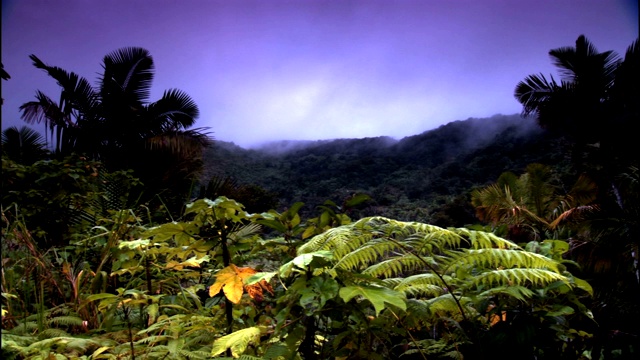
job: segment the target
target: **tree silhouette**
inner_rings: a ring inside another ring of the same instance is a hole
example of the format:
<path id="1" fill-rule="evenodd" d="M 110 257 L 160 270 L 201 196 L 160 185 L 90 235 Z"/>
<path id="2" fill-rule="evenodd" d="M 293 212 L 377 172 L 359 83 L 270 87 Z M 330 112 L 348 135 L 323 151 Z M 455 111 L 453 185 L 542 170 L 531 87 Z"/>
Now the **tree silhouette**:
<path id="1" fill-rule="evenodd" d="M 31 164 L 46 157 L 48 153 L 45 147 L 45 143 L 40 133 L 28 127 L 24 126 L 18 128 L 14 126 L 2 131 L 2 154 L 14 161 L 25 164 Z"/>
<path id="2" fill-rule="evenodd" d="M 61 88 L 60 102 L 56 102 L 40 91 L 36 91 L 36 100 L 21 105 L 22 117 L 27 123 L 44 122 L 50 131 L 56 155 L 78 153 L 103 162 L 109 170 L 133 169 L 135 175 L 143 181 L 147 190 L 156 193 L 169 189 L 184 187 L 201 169 L 202 150 L 212 141 L 203 128 L 191 129 L 199 113 L 197 105 L 186 93 L 176 89 L 166 90 L 160 99 L 151 103 L 149 99 L 151 86 L 154 74 L 154 63 L 149 51 L 138 47 L 125 47 L 104 56 L 102 64 L 103 70 L 96 87 L 91 86 L 88 80 L 76 74 L 55 66 L 49 66 L 34 55 L 30 56 L 34 66 L 43 70 L 58 82 Z"/>
<path id="3" fill-rule="evenodd" d="M 552 75 L 548 80 L 543 74 L 528 76 L 517 84 L 514 95 L 523 106 L 523 115 L 535 114 L 538 122 L 541 127 L 572 137 L 577 146 L 573 156 L 576 164 L 582 162 L 585 168 L 594 168 L 605 166 L 609 172 L 613 169 L 618 172 L 625 171 L 629 165 L 638 165 L 637 156 L 630 156 L 633 129 L 638 120 L 638 104 L 640 77 L 638 69 L 639 48 L 637 40 L 629 47 L 623 60 L 613 51 L 598 52 L 597 48 L 582 34 L 577 40 L 575 47 L 563 47 L 551 50 L 549 54 L 560 75 L 559 83 Z"/>

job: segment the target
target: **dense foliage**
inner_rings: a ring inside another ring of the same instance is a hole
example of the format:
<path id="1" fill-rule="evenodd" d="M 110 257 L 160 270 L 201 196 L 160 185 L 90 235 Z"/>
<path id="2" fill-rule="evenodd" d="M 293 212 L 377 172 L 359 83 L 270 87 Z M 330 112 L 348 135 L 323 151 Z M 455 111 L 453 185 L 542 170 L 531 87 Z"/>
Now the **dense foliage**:
<path id="1" fill-rule="evenodd" d="M 616 130 L 574 129 L 572 125 L 588 107 L 604 125 L 608 115 L 624 127 L 637 120 L 637 106 L 629 102 L 638 82 L 636 41 L 620 61 L 612 52 L 600 53 L 582 36 L 574 47 L 550 51 L 563 76 L 561 84 L 532 75 L 516 87 L 516 98 L 545 130 L 533 127 L 533 117 L 504 116 L 455 122 L 403 140 L 381 138 L 274 144 L 270 149 L 246 150 L 222 142 L 206 151 L 205 178 L 189 194 L 192 200 L 172 206 L 150 206 L 147 187 L 136 177 L 141 168 L 116 161 L 118 152 L 147 143 L 155 125 L 143 119 L 174 121 L 173 117 L 146 117 L 162 106 L 112 98 L 111 83 L 133 58 L 145 64 L 136 93 L 143 100 L 153 63 L 143 49 L 126 48 L 105 57 L 105 76 L 89 107 L 71 90 L 92 93 L 85 81 L 31 57 L 35 64 L 61 82 L 74 80 L 58 107 L 39 93 L 38 102 L 24 105 L 26 119 L 47 121 L 58 136 L 54 153 L 47 152 L 40 138 L 27 128 L 6 130 L 2 139 L 2 357 L 12 359 L 188 359 L 211 358 L 270 359 L 617 359 L 637 357 L 640 315 L 638 157 L 627 153 L 629 143 L 613 144 Z M 135 134 L 120 129 L 95 144 L 82 144 L 76 133 L 102 126 L 120 117 L 140 121 Z M 189 169 L 195 164 L 178 150 L 175 164 Z M 162 178 L 156 191 L 175 183 Z M 153 194 L 161 203 L 166 193 Z"/>

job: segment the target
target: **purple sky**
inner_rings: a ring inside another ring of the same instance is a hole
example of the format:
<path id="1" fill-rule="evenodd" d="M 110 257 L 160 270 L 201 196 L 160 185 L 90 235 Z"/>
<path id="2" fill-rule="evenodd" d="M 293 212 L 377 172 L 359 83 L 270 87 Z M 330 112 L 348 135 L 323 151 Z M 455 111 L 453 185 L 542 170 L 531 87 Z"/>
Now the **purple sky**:
<path id="1" fill-rule="evenodd" d="M 521 112 L 521 107 L 512 95 L 517 83 L 532 73 L 557 74 L 547 54 L 550 49 L 574 45 L 579 34 L 585 34 L 600 51 L 613 50 L 622 55 L 638 34 L 638 8 L 636 0 L 471 0 L 357 1 L 341 0 L 253 1 L 161 0 L 2 0 L 2 63 L 12 79 L 2 82 L 2 128 L 23 124 L 17 107 L 33 98 L 38 88 L 56 100 L 60 93 L 55 81 L 33 66 L 27 56 L 33 53 L 48 64 L 59 66 L 95 81 L 104 55 L 123 46 L 139 46 L 148 49 L 154 58 L 156 71 L 151 100 L 157 100 L 165 89 L 178 88 L 193 96 L 201 111 L 196 127 L 210 127 L 214 138 L 247 147 L 271 140 L 306 140 L 368 137 L 386 135 L 399 138 L 417 134 L 455 120 Z"/>

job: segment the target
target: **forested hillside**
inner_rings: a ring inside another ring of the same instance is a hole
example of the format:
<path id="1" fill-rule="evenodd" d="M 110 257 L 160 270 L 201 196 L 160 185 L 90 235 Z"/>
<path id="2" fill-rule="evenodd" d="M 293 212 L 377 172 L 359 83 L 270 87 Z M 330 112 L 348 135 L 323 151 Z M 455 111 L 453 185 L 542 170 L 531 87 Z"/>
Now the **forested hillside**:
<path id="1" fill-rule="evenodd" d="M 559 85 L 533 74 L 517 85 L 515 95 L 530 119 L 511 114 L 453 122 L 402 140 L 386 137 L 306 142 L 285 141 L 250 150 L 212 139 L 201 129 L 191 127 L 199 110 L 186 94 L 171 90 L 154 103 L 146 97 L 154 62 L 144 48 L 123 48 L 104 57 L 101 89 L 89 87 L 89 81 L 33 58 L 34 66 L 45 70 L 61 85 L 61 106 L 43 96 L 22 106 L 25 121 L 44 121 L 56 132 L 51 150 L 37 132 L 25 126 L 2 131 L 2 341 L 1 359 L 248 359 L 252 360 L 397 359 L 637 359 L 640 315 L 640 197 L 640 166 L 633 137 L 638 116 L 639 42 L 632 43 L 623 62 L 599 52 L 581 35 L 575 47 L 551 51 L 566 76 Z M 601 70 L 586 74 L 562 67 L 576 60 Z M 122 120 L 135 130 L 122 132 Z"/>
<path id="2" fill-rule="evenodd" d="M 339 204 L 354 193 L 365 193 L 372 199 L 361 206 L 359 215 L 379 214 L 403 220 L 416 220 L 447 226 L 461 226 L 475 221 L 468 196 L 473 188 L 493 182 L 505 171 L 522 172 L 529 163 L 537 162 L 562 168 L 567 164 L 565 142 L 559 137 L 549 134 L 538 127 L 532 118 L 523 118 L 519 115 L 497 115 L 490 118 L 474 118 L 452 122 L 429 131 L 397 140 L 387 137 L 299 142 L 287 141 L 271 143 L 254 149 L 244 149 L 231 143 L 216 141 L 204 156 L 206 182 L 212 177 L 235 179 L 236 183 L 257 185 L 275 194 L 279 201 L 278 208 L 284 208 L 299 200 L 306 204 L 302 211 L 312 212 L 314 207 L 329 199 Z"/>

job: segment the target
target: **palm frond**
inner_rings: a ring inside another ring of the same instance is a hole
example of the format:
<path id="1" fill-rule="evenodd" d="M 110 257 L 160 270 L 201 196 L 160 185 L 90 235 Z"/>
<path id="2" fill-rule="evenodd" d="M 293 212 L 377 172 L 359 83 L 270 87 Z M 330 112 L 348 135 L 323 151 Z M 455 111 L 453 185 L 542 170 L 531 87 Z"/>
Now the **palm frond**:
<path id="1" fill-rule="evenodd" d="M 148 116 L 158 127 L 163 132 L 168 132 L 184 130 L 194 125 L 195 121 L 199 116 L 199 110 L 195 102 L 189 95 L 182 91 L 177 89 L 169 89 L 164 92 L 162 97 L 157 101 L 147 106 Z"/>
<path id="2" fill-rule="evenodd" d="M 145 141 L 147 147 L 153 150 L 164 150 L 184 156 L 201 156 L 200 154 L 204 148 L 211 145 L 211 139 L 203 129 L 190 129 L 192 130 L 166 132 L 146 138 Z"/>
<path id="3" fill-rule="evenodd" d="M 52 130 L 55 127 L 66 127 L 74 125 L 68 114 L 65 114 L 56 102 L 39 90 L 35 92 L 37 101 L 27 102 L 19 107 L 22 113 L 21 118 L 26 122 L 31 124 L 44 122 L 46 126 Z"/>
<path id="4" fill-rule="evenodd" d="M 262 227 L 260 224 L 254 223 L 250 223 L 241 226 L 228 235 L 230 240 L 237 242 L 247 239 L 252 238 L 260 234 Z"/>
<path id="5" fill-rule="evenodd" d="M 538 75 L 530 75 L 516 85 L 514 95 L 519 102 L 523 105 L 523 116 L 527 116 L 535 112 L 541 105 L 546 103 L 560 87 L 553 78 L 552 75 L 549 81 L 542 73 Z"/>
<path id="6" fill-rule="evenodd" d="M 12 126 L 2 131 L 2 151 L 3 155 L 7 155 L 10 159 L 20 163 L 32 163 L 45 157 L 47 153 L 45 147 L 46 145 L 40 133 L 28 127 L 24 126 L 19 128 Z"/>
<path id="7" fill-rule="evenodd" d="M 11 78 L 7 71 L 4 69 L 4 65 L 0 63 L 0 78 L 4 80 L 7 80 Z"/>
<path id="8" fill-rule="evenodd" d="M 127 99 L 130 106 L 140 106 L 147 101 L 150 95 L 150 90 L 154 74 L 154 62 L 148 50 L 138 47 L 124 47 L 107 54 L 103 59 L 104 76 L 100 79 L 101 89 L 101 95 L 104 102 L 110 102 L 110 99 Z"/>
<path id="9" fill-rule="evenodd" d="M 578 221 L 584 219 L 587 214 L 593 213 L 599 210 L 599 206 L 588 206 L 579 206 L 571 207 L 557 215 L 555 219 L 549 224 L 549 229 L 554 230 L 564 223 L 571 221 Z"/>

